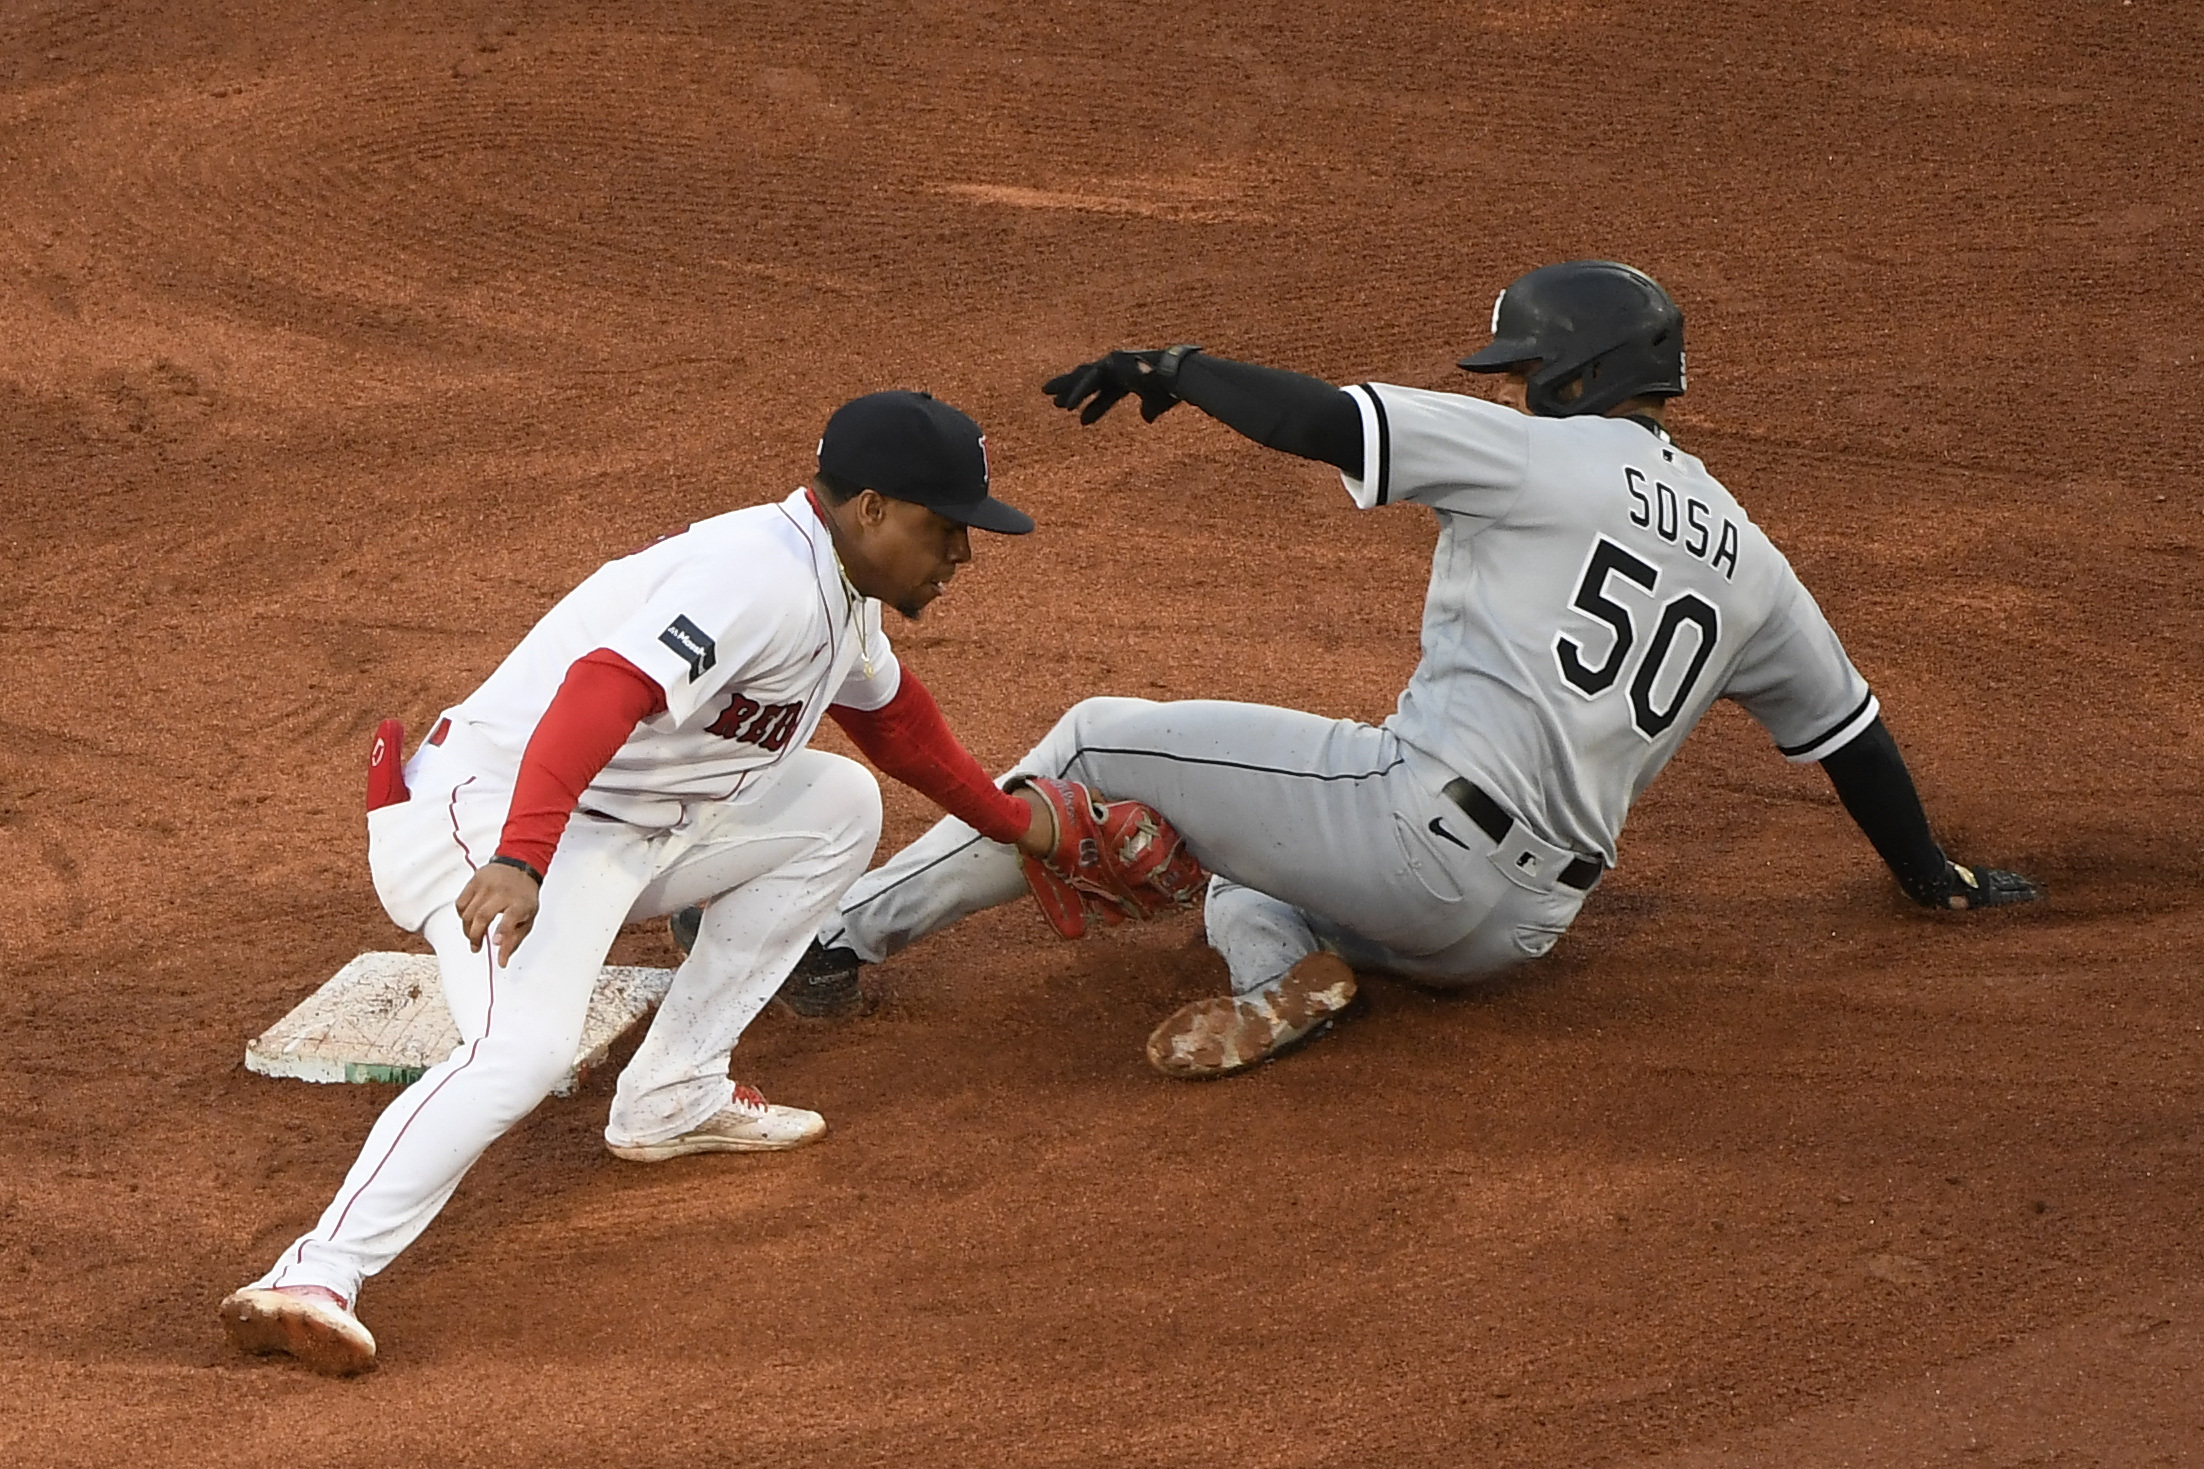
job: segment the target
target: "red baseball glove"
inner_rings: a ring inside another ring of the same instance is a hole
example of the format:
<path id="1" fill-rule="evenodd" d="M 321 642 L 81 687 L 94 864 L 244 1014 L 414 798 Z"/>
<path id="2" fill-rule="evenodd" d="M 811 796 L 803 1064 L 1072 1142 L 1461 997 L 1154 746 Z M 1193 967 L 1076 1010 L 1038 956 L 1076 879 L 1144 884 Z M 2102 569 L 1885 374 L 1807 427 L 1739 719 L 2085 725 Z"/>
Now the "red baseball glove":
<path id="1" fill-rule="evenodd" d="M 1019 782 L 1040 794 L 1055 814 L 1057 841 L 1045 858 L 1024 857 L 1024 874 L 1046 920 L 1066 939 L 1082 938 L 1092 917 L 1109 925 L 1193 907 L 1208 877 L 1172 825 L 1150 806 L 1134 801 L 1101 802 L 1081 783 L 1042 777 Z"/>

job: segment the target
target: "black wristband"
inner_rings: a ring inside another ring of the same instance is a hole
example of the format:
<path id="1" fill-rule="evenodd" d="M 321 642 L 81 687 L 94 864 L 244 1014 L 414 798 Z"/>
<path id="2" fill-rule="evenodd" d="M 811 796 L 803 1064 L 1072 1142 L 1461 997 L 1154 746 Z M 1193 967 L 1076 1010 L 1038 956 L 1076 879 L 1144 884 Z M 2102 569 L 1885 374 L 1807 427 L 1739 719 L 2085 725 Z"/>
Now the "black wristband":
<path id="1" fill-rule="evenodd" d="M 520 859 L 504 855 L 497 855 L 489 859 L 489 865 L 504 865 L 520 871 L 532 878 L 540 888 L 544 882 L 543 874 L 532 865 Z"/>
<path id="2" fill-rule="evenodd" d="M 1175 387 L 1181 366 L 1186 357 L 1203 350 L 1199 344 L 1178 344 L 1165 349 L 1157 358 L 1153 374 L 1167 387 Z"/>

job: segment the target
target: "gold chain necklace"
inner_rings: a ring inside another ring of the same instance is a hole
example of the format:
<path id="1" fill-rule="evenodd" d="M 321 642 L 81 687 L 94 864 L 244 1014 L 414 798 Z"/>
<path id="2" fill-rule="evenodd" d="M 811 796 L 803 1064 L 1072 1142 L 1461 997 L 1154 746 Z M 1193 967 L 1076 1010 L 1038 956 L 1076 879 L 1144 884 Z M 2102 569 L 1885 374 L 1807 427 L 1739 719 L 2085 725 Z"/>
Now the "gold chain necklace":
<path id="1" fill-rule="evenodd" d="M 836 548 L 830 540 L 830 552 L 833 556 L 839 579 L 844 590 L 850 627 L 858 641 L 863 672 L 868 682 L 875 675 L 863 610 L 866 599 L 857 590 L 849 577 Z"/>

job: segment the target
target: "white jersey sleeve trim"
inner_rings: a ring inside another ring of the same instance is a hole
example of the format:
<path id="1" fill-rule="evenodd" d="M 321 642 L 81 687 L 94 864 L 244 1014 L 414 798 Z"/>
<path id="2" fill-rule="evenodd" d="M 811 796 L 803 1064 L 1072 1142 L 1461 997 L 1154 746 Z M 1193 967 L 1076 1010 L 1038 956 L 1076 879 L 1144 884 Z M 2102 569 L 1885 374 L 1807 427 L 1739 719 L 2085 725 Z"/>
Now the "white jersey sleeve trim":
<path id="1" fill-rule="evenodd" d="M 1388 504 L 1391 452 L 1390 431 L 1384 407 L 1371 384 L 1358 384 L 1343 389 L 1357 405 L 1362 421 L 1364 475 L 1358 478 L 1341 471 L 1342 483 L 1356 505 L 1364 510 Z"/>
<path id="2" fill-rule="evenodd" d="M 1826 733 L 1802 745 L 1778 748 L 1786 759 L 1794 763 L 1817 762 L 1834 753 L 1859 735 L 1879 716 L 1879 703 L 1874 694 L 1869 692 L 1860 706 Z"/>

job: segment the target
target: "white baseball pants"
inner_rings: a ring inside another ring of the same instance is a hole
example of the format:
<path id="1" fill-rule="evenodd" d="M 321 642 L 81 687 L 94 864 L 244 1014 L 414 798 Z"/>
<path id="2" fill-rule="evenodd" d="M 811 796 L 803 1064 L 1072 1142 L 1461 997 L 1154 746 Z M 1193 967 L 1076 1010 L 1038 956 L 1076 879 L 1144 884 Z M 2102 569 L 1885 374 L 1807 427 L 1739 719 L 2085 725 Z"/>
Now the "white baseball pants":
<path id="1" fill-rule="evenodd" d="M 1518 824 L 1498 845 L 1440 792 L 1455 775 L 1383 728 L 1273 707 L 1223 702 L 1094 698 L 1074 706 L 1009 774 L 1073 778 L 1108 798 L 1146 801 L 1169 819 L 1213 876 L 1206 904 L 1207 937 L 1228 962 L 1233 990 L 1243 994 L 1271 982 L 1318 948 L 1335 952 L 1354 966 L 1443 983 L 1474 980 L 1546 953 L 1577 915 L 1585 893 L 1518 875 L 1526 851 L 1548 872 L 1559 870 L 1555 851 Z M 1027 895 L 1018 853 L 950 817 L 851 887 L 821 938 L 875 962 L 968 914 Z"/>
<path id="2" fill-rule="evenodd" d="M 751 780 L 732 801 L 688 804 L 676 825 L 657 830 L 576 812 L 546 874 L 538 918 L 508 967 L 496 964 L 494 941 L 472 953 L 452 903 L 470 875 L 496 848 L 511 794 L 450 749 L 423 748 L 407 769 L 411 799 L 370 816 L 370 865 L 386 906 L 401 926 L 420 930 L 435 950 L 461 1046 L 400 1095 L 379 1118 L 345 1181 L 313 1230 L 293 1244 L 257 1285 L 322 1285 L 352 1301 L 363 1279 L 380 1271 L 422 1232 L 487 1147 L 540 1103 L 576 1059 L 591 993 L 620 926 L 710 900 L 695 947 L 679 970 L 642 1044 L 620 1076 L 605 1136 L 616 1145 L 651 1143 L 689 1132 L 730 1102 L 729 1052 L 872 855 L 882 822 L 878 786 L 864 766 L 825 752 L 801 749 Z"/>

